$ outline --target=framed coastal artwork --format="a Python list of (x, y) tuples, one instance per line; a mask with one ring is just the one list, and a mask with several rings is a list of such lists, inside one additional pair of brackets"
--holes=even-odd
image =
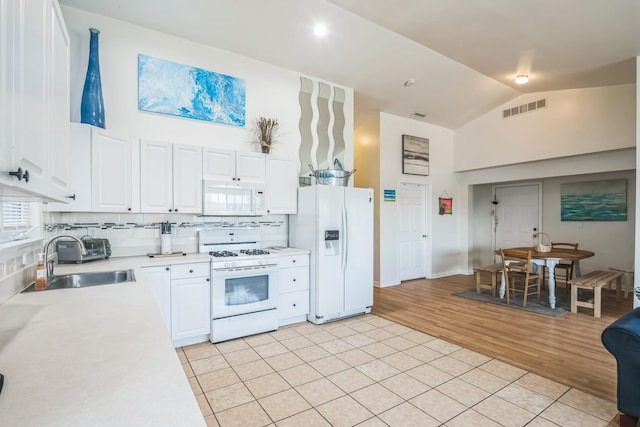
[(428, 139), (407, 135), (402, 135), (402, 174), (420, 175), (429, 176), (429, 141)]
[(208, 121), (236, 126), (245, 126), (245, 111), (246, 105), (245, 80), (226, 75), (145, 55), (138, 54), (138, 110), (166, 114), (187, 118)]
[(627, 221), (627, 179), (622, 179), (571, 183), (561, 184), (561, 221)]

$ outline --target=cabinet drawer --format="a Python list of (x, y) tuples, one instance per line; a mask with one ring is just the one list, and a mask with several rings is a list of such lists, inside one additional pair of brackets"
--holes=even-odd
[(300, 291), (280, 295), (279, 300), (278, 313), (278, 317), (282, 319), (309, 314), (309, 291)]
[(171, 279), (180, 279), (196, 277), (210, 277), (210, 262), (202, 262), (204, 263), (184, 264), (177, 264), (171, 266)]
[(279, 271), (279, 293), (281, 294), (291, 292), (308, 290), (309, 286), (309, 269), (306, 265), (301, 267), (291, 268), (281, 268)]
[(283, 256), (279, 257), (279, 266), (281, 269), (285, 268), (301, 266), (305, 266), (309, 265), (309, 254), (300, 254), (302, 255)]

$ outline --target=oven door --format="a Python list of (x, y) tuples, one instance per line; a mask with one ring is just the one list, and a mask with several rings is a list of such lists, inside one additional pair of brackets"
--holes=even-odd
[(273, 309), (278, 307), (278, 270), (276, 265), (267, 265), (248, 268), (234, 268), (216, 269), (212, 271), (211, 297), (212, 301), (212, 318), (215, 319)]

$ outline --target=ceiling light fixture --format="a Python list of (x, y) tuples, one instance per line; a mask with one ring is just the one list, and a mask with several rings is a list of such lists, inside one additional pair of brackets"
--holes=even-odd
[(325, 24), (316, 24), (314, 28), (314, 34), (319, 37), (322, 37), (326, 35), (328, 30)]
[(529, 79), (527, 75), (521, 74), (523, 75), (518, 75), (515, 79), (515, 83), (519, 84), (523, 84), (527, 83)]
[(416, 82), (415, 79), (409, 79), (404, 82), (404, 86), (407, 87), (413, 86)]

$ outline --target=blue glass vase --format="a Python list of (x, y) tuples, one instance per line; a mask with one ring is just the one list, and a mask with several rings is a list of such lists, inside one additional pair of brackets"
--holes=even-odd
[(90, 46), (87, 72), (82, 95), (81, 106), (81, 123), (85, 123), (99, 127), (105, 128), (104, 106), (101, 83), (99, 60), (98, 36), (100, 31), (90, 27)]

